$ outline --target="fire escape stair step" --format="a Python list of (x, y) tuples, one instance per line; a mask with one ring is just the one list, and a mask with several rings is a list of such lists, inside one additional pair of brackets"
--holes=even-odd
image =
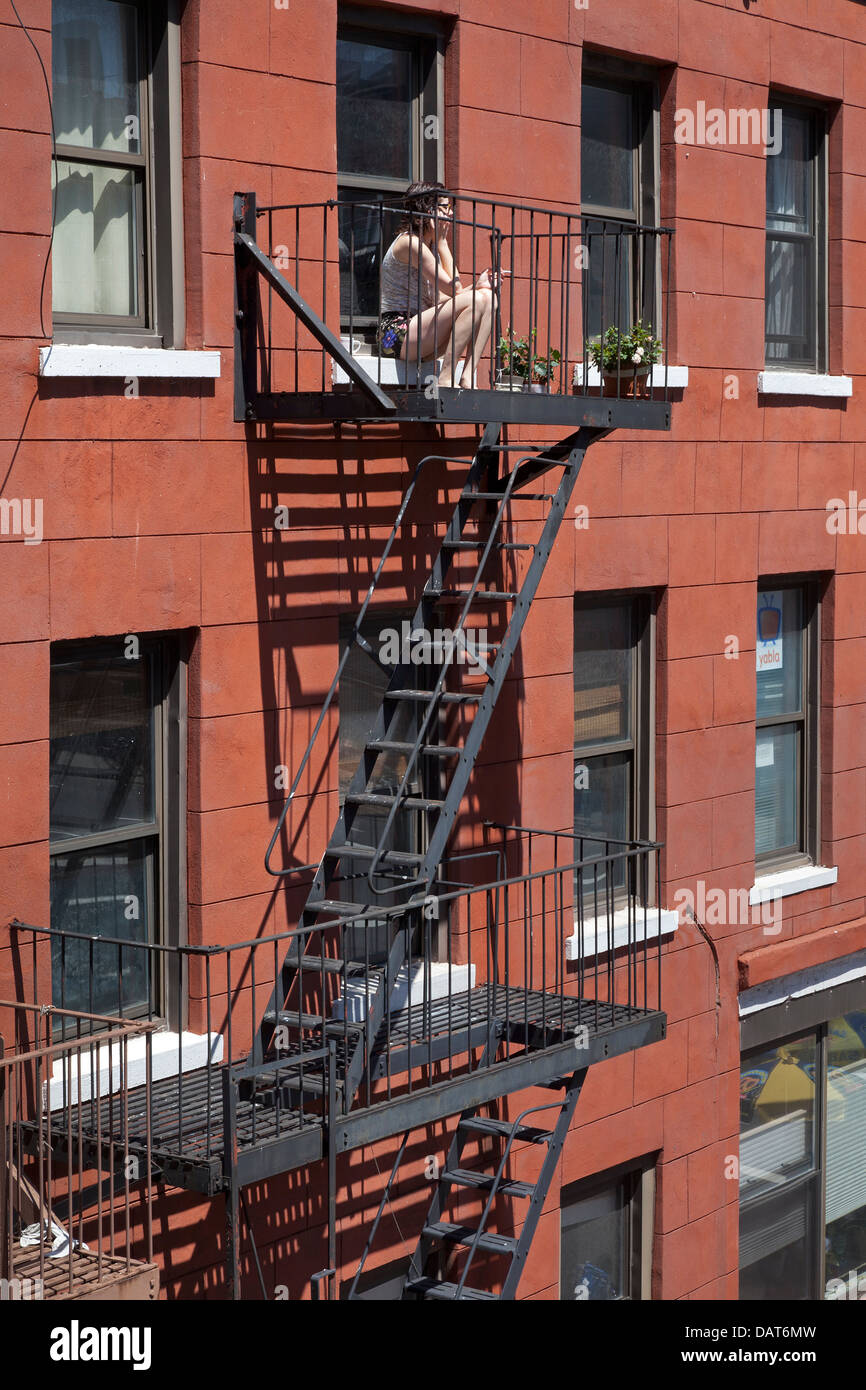
[(303, 912), (313, 915), (324, 915), (336, 917), (352, 918), (371, 911), (370, 905), (344, 900), (338, 900), (323, 898), (309, 901), (305, 907)]
[[(494, 1175), (462, 1168), (444, 1169), (440, 1175), (442, 1181), (458, 1186), (483, 1190), (491, 1190), (495, 1181)], [(535, 1191), (535, 1185), (517, 1180), (502, 1179), (497, 1187), (497, 1192), (512, 1198), (530, 1199)]]
[(345, 966), (350, 971), (356, 968), (363, 969), (360, 963), (346, 961), (337, 957), (324, 957), (317, 955), (290, 951), (286, 958), (286, 964), (297, 969), (302, 969), (304, 973), (308, 972), (312, 975), (331, 974), (341, 974)]
[(346, 803), (389, 809), (396, 803), (408, 810), (431, 811), (441, 811), (444, 807), (444, 801), (412, 796), (404, 797), (401, 801), (397, 796), (383, 793), (348, 793), (345, 799)]
[(444, 589), (438, 592), (425, 593), (425, 597), (435, 602), (456, 603), (471, 597), (473, 603), (480, 603), (489, 602), (493, 603), (504, 602), (512, 602), (519, 597), (518, 591), (505, 591), (478, 589), (474, 591), (459, 589)]
[(459, 1130), (508, 1138), (513, 1134), (516, 1140), (527, 1143), (548, 1143), (555, 1137), (552, 1131), (532, 1126), (522, 1125), (516, 1127), (511, 1123), (484, 1117), (470, 1117), (459, 1120)]
[(439, 1221), (424, 1225), (423, 1234), (428, 1237), (463, 1246), (470, 1246), (474, 1244), (479, 1248), (491, 1253), (513, 1255), (516, 1251), (518, 1242), (517, 1238), (485, 1232), (479, 1233), (476, 1228), (462, 1224), (455, 1224), (445, 1221)]
[[(490, 537), (480, 537), (473, 539), (447, 540), (443, 541), (443, 546), (448, 549), (455, 550), (475, 550), (483, 547), (489, 542)], [(494, 542), (493, 548), (497, 550), (514, 551), (532, 551), (535, 547), (530, 543), (504, 542)]]
[(302, 1029), (323, 1029), (327, 1035), (342, 1036), (344, 1032), (353, 1033), (363, 1033), (365, 1028), (365, 1024), (341, 1019), (326, 1019), (321, 1015), (313, 1014), (291, 1010), (268, 1010), (264, 1016), (264, 1022), (270, 1025), (280, 1025)]
[[(343, 844), (330, 846), (325, 853), (328, 857), (334, 859), (348, 859), (371, 860), (379, 853), (376, 847), (347, 841)], [(416, 868), (424, 863), (424, 854), (405, 851), (388, 850), (379, 855), (381, 864), (395, 867)]]
[[(387, 740), (373, 740), (368, 742), (366, 746), (369, 750), (410, 756), (415, 750), (415, 744), (410, 742), (403, 742)], [(446, 758), (459, 757), (463, 750), (459, 747), (435, 744), (423, 745), (420, 751), (425, 756)]]
[[(471, 489), (465, 489), (461, 495), (463, 499), (484, 500), (490, 500), (501, 501), (503, 496), (502, 491), (475, 491)], [(541, 501), (546, 502), (554, 500), (555, 494), (547, 493), (527, 493), (520, 491), (513, 491), (509, 500)]]
[[(457, 1285), (449, 1282), (441, 1282), (428, 1278), (421, 1278), (407, 1282), (407, 1290), (420, 1295), (424, 1298), (441, 1301), (455, 1301), (457, 1294)], [(473, 1301), (498, 1301), (496, 1294), (488, 1291), (464, 1286), (460, 1293), (460, 1300)]]
[(437, 695), (433, 690), (410, 689), (386, 691), (385, 698), (389, 700), (429, 702), (433, 696), (440, 702), (458, 704), (476, 702), (480, 701), (481, 695), (477, 693), (469, 693), (440, 691)]

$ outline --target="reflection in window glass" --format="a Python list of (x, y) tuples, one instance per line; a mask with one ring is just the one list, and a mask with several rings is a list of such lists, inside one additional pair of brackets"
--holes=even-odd
[[(866, 1287), (861, 1281), (866, 1277), (866, 1011), (857, 1011), (829, 1021), (827, 1040), (827, 1086), (826, 1185), (826, 1298), (851, 1297), (851, 1287)], [(845, 1294), (840, 1293), (839, 1284), (832, 1281), (842, 1281)]]
[(575, 648), (574, 671), (575, 709), (575, 747), (615, 742), (631, 736), (631, 700), (633, 661), (632, 605), (628, 603), (595, 606), (578, 606), (575, 611)]
[(814, 1154), (816, 1041), (813, 1034), (772, 1048), (744, 1059), (741, 1081), (740, 1193), (742, 1201), (770, 1190), (812, 1168)]
[(55, 660), (52, 665), (50, 704), (50, 832), (52, 842), (154, 822), (155, 815), (154, 734), (151, 658), (143, 652), (138, 660), (126, 660), (122, 654)]
[(135, 316), (139, 313), (137, 251), (137, 176), (133, 171), (75, 162), (58, 157), (52, 173), (55, 190), (55, 229), (52, 256), (53, 303), (55, 312), (109, 316)]
[(361, 174), (377, 177), (410, 179), (413, 81), (413, 56), (411, 50), (340, 37), (337, 46), (337, 141), (339, 170), (341, 174)]
[(52, 25), (53, 107), (57, 142), (105, 151), (140, 152), (138, 21), (136, 7), (111, 0), (52, 0)]
[(630, 1175), (618, 1181), (614, 1181), (581, 1199), (564, 1203), (562, 1210), (560, 1301), (608, 1301), (624, 1296), (631, 1297), (630, 1245), (631, 1195), (634, 1189), (634, 1176)]
[(803, 635), (803, 591), (798, 588), (777, 590), (760, 590), (758, 596), (757, 625), (757, 718), (764, 718), (784, 714), (798, 713), (802, 709)]

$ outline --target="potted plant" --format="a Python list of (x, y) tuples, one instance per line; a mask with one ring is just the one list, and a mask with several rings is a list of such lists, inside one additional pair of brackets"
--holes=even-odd
[(530, 352), (529, 341), (525, 336), (517, 337), (508, 335), (500, 338), (498, 346), (498, 357), (501, 365), (497, 375), (496, 390), (507, 391), (525, 391), (528, 381)]
[(536, 330), (532, 330), (529, 336), (504, 336), (499, 339), (498, 354), (501, 365), (497, 380), (496, 389), (506, 391), (545, 390), (561, 360), (559, 349), (552, 348), (544, 355), (535, 353)]
[(550, 348), (546, 356), (538, 355), (533, 356), (530, 389), (534, 392), (542, 392), (550, 389), (550, 384), (556, 370), (561, 364), (561, 352), (555, 348)]
[(587, 341), (586, 350), (591, 364), (599, 370), (603, 378), (605, 395), (640, 394), (652, 366), (659, 361), (661, 354), (661, 341), (653, 336), (652, 326), (638, 320), (627, 333), (614, 326), (608, 327), (600, 338)]

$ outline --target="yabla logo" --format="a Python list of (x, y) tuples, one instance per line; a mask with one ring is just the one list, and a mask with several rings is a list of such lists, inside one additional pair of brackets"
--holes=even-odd
[(50, 1358), (56, 1362), (94, 1361), (132, 1362), (134, 1371), (147, 1370), (151, 1367), (151, 1328), (129, 1328), (81, 1326), (76, 1319), (68, 1327), (55, 1327), (51, 1333)]

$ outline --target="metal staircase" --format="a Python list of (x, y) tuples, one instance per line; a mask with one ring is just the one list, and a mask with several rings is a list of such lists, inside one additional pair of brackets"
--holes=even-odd
[[(302, 931), (285, 957), (253, 1046), (249, 1065), (322, 1047), (329, 1037), (343, 1039), (337, 1082), (341, 1110), (348, 1112), (365, 1076), (368, 1083), (375, 1070), (374, 1044), (396, 988), (405, 986), (413, 933), (431, 894), (486, 731), (570, 499), (587, 447), (607, 431), (585, 427), (537, 455), (523, 457), (510, 471), (499, 477), (499, 460), (515, 447), (499, 445), (500, 425), (489, 425), (485, 430), (413, 618), (412, 632), (442, 630), (443, 614), (459, 612), (448, 624), (439, 661), (387, 667), (388, 686), (330, 840), (317, 868), (298, 924)], [(384, 959), (371, 959), (368, 941), (361, 940), (354, 963), (329, 955), (325, 928), (342, 919), (362, 919), (373, 927), (385, 897), (419, 906), (396, 930)], [(502, 536), (513, 506), (522, 501), (542, 502), (547, 510), (539, 539), (533, 544), (515, 543)], [(497, 644), (478, 653), (466, 642), (466, 622), (483, 607), (499, 610), (503, 631)], [(518, 589), (490, 587), (490, 568), (514, 551), (527, 551), (531, 556)], [(269, 847), (265, 862), (271, 873), (293, 872), (270, 869), (270, 858), (346, 659), (345, 653)], [(352, 636), (382, 666), (380, 656), (362, 636), (361, 625), (417, 479), (415, 474)], [(349, 1000), (342, 1002), (343, 1017), (334, 1017), (335, 977), (355, 975), (360, 983), (360, 1016), (349, 1020)], [(383, 818), (375, 843), (366, 843), (357, 830), (372, 810)], [(301, 1081), (306, 1095), (324, 1092), (324, 1077), (310, 1066)], [(384, 791), (377, 781), (381, 759), (398, 760), (399, 771)], [(528, 491), (535, 479), (554, 471), (560, 474), (551, 491)], [(455, 677), (470, 670), (478, 683), (471, 690), (454, 688)], [(459, 583), (460, 559), (476, 555), (468, 582)], [(454, 661), (461, 649), (469, 664)], [(411, 842), (413, 850), (394, 848)]]
[[(557, 1101), (525, 1108), (512, 1123), (483, 1115), (481, 1105), (470, 1108), (460, 1115), (403, 1283), (403, 1301), (513, 1301), (575, 1111), (586, 1072), (582, 1071), (544, 1083), (547, 1089), (563, 1091)], [(405, 1133), (369, 1233), (365, 1249), (346, 1296), (350, 1301), (358, 1299), (359, 1283), (403, 1160), (411, 1134)], [(508, 1166), (516, 1144), (537, 1146), (545, 1151), (538, 1177), (530, 1183), (508, 1177)], [(489, 1228), (498, 1198), (507, 1198), (525, 1207), (518, 1234), (498, 1234)], [(484, 1202), (479, 1216), (470, 1224), (448, 1209), (468, 1193), (477, 1193)], [(493, 1263), (473, 1283), (467, 1282), (478, 1252), (494, 1257)], [(462, 1267), (450, 1278), (441, 1278), (443, 1260), (457, 1259)], [(525, 1123), (529, 1117), (556, 1112), (552, 1127)], [(485, 1140), (501, 1146), (499, 1152), (485, 1158), (481, 1150)], [(479, 1155), (474, 1160), (465, 1152), (473, 1142), (479, 1144)], [(485, 1048), (484, 1063), (496, 1052), (496, 1039)]]

